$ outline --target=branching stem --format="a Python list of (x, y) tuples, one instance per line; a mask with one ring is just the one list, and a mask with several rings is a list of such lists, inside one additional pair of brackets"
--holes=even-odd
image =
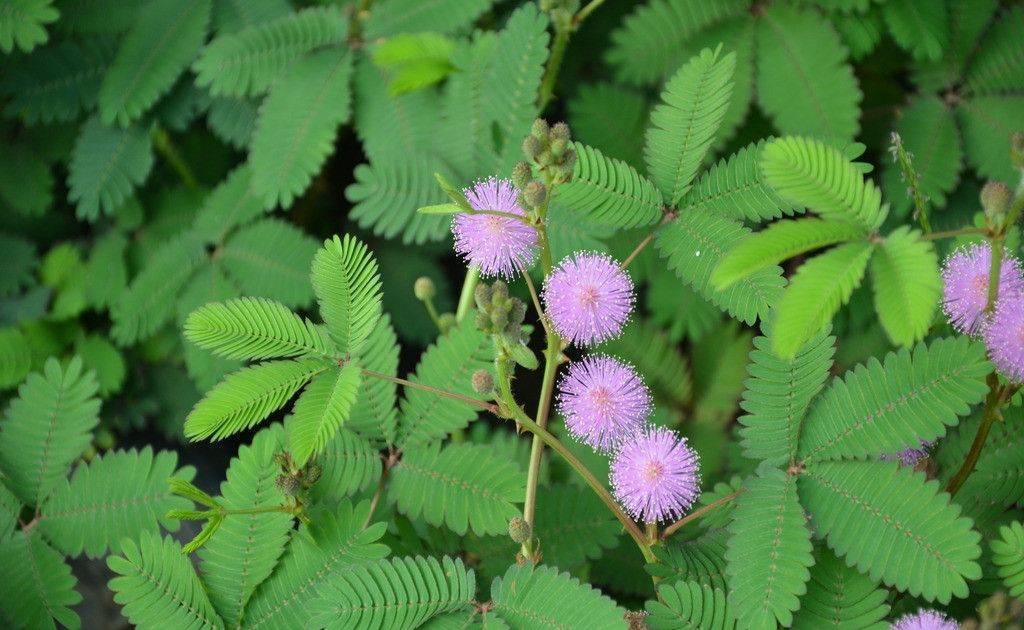
[(713, 510), (732, 501), (744, 491), (741, 489), (723, 497), (713, 502), (694, 511), (668, 526), (661, 532), (661, 539), (666, 540), (673, 534), (687, 524), (702, 517)]
[(988, 233), (988, 228), (978, 227), (967, 227), (958, 229), (934, 232), (932, 232), (922, 235), (922, 240), (935, 240), (954, 237), (964, 235), (980, 235)]
[(461, 322), (472, 306), (474, 299), (474, 292), (480, 276), (479, 268), (475, 266), (470, 266), (467, 271), (463, 286), (461, 291), (456, 313), (456, 321)]
[(497, 406), (491, 403), (453, 392), (414, 382), (385, 374), (371, 370), (363, 369), (361, 374), (368, 376), (392, 382), (411, 388), (429, 392), (439, 396), (457, 400), (476, 407), (482, 410), (487, 411), (495, 415), (499, 415), (499, 411)]
[(198, 182), (187, 163), (178, 150), (166, 130), (159, 126), (154, 126), (152, 133), (153, 146), (176, 172), (184, 185), (191, 190), (197, 190), (199, 186)]

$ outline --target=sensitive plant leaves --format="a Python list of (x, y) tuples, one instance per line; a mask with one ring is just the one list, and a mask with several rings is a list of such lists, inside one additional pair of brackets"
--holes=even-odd
[(711, 630), (729, 630), (736, 627), (736, 622), (724, 591), (690, 581), (678, 581), (673, 584), (666, 584), (658, 587), (658, 600), (649, 600), (646, 604), (647, 616), (645, 620), (648, 626), (655, 630), (671, 630), (677, 628), (695, 628)]
[(344, 238), (335, 237), (325, 241), (312, 262), (311, 279), (318, 301), (321, 315), (331, 336), (341, 353), (352, 355), (357, 355), (379, 319), (381, 311), (381, 284), (377, 264), (367, 247), (354, 237), (345, 234)]
[(324, 335), (322, 329), (307, 319), (301, 317), (280, 303), (261, 298), (241, 298), (220, 303), (211, 302), (190, 313), (184, 325), (184, 336), (201, 347), (218, 355), (234, 359), (261, 360), (273, 358), (290, 358), (305, 355), (329, 357), (333, 352), (332, 342)]
[(313, 297), (308, 280), (308, 273), (317, 245), (316, 240), (290, 223), (271, 218), (261, 220), (238, 230), (225, 243), (218, 260), (224, 271), (243, 293), (276, 300), (291, 308), (299, 308), (309, 305)]
[(82, 627), (79, 616), (71, 607), (82, 601), (82, 596), (74, 588), (77, 581), (59, 553), (50, 547), (40, 535), (19, 531), (10, 538), (0, 543), (0, 578), (5, 586), (0, 592), (0, 607), (4, 612), (5, 619), (34, 628), (57, 628), (55, 621), (68, 628), (75, 629)]
[(919, 232), (904, 226), (891, 232), (873, 255), (870, 266), (873, 283), (875, 308), (880, 322), (893, 343), (899, 345), (909, 345), (921, 339), (929, 329), (941, 296), (941, 282), (937, 255), (931, 241), (922, 240)]
[(51, 5), (53, 0), (9, 0), (0, 12), (0, 49), (5, 55), (17, 48), (25, 52), (31, 51), (37, 46), (46, 42), (49, 37), (46, 27), (59, 18), (61, 12)]
[(562, 628), (587, 627), (618, 627), (622, 625), (624, 610), (599, 591), (552, 567), (529, 564), (511, 566), (503, 576), (495, 579), (491, 587), (491, 596), (495, 610), (514, 627), (540, 626)]
[(288, 448), (300, 467), (324, 449), (348, 418), (362, 381), (361, 368), (357, 362), (348, 362), (341, 368), (325, 372), (315, 377), (296, 402), (288, 427)]
[(823, 628), (840, 628), (853, 627), (874, 630), (884, 630), (890, 627), (884, 620), (889, 612), (888, 593), (873, 580), (847, 565), (828, 549), (820, 547), (815, 550), (815, 563), (811, 570), (811, 579), (807, 587), (807, 591), (800, 601), (800, 607), (795, 613), (792, 627), (798, 630), (813, 630)]
[(572, 181), (557, 188), (558, 200), (600, 225), (608, 225), (620, 228), (629, 228), (649, 225), (658, 220), (662, 213), (662, 195), (652, 183), (627, 164), (615, 159), (606, 157), (598, 150), (577, 142), (572, 144), (577, 156)]
[(76, 213), (80, 218), (92, 221), (97, 220), (101, 213), (108, 215), (114, 214), (148, 177), (154, 161), (152, 144), (149, 132), (145, 127), (138, 124), (125, 127), (107, 126), (95, 115), (84, 124), (73, 149), (68, 176), (69, 200), (76, 203)]
[(993, 555), (992, 560), (998, 569), (998, 574), (1007, 588), (1009, 593), (1013, 597), (1020, 597), (1024, 590), (1024, 526), (1018, 521), (999, 528), (999, 538), (993, 539), (990, 543)]

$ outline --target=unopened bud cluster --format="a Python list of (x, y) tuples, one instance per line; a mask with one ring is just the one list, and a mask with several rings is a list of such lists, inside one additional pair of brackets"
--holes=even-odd
[(314, 462), (310, 462), (299, 468), (289, 453), (283, 452), (275, 455), (274, 460), (281, 470), (275, 481), (276, 487), (284, 494), (291, 497), (299, 495), (317, 482), (322, 474), (322, 468)]
[[(572, 176), (577, 157), (571, 142), (571, 134), (568, 126), (563, 122), (550, 126), (542, 119), (537, 119), (532, 126), (531, 132), (525, 139), (522, 147), (527, 160), (546, 174), (552, 183), (561, 183), (568, 182)], [(530, 203), (540, 195), (545, 194), (544, 186), (538, 182), (533, 188), (534, 199), (527, 197), (527, 191), (533, 181), (531, 165), (524, 162), (516, 165), (513, 171), (513, 182), (523, 193), (523, 201), (527, 206), (536, 207), (539, 203)], [(542, 202), (544, 197), (539, 197)]]
[(1012, 198), (1012, 192), (1006, 185), (1001, 182), (995, 181), (990, 181), (985, 184), (980, 193), (980, 202), (987, 218), (992, 225), (997, 226), (1001, 226), (1009, 208)]
[(479, 329), (488, 334), (503, 334), (517, 341), (522, 337), (522, 326), (527, 310), (526, 303), (515, 297), (509, 295), (508, 288), (505, 282), (499, 280), (490, 285), (481, 283), (475, 288), (474, 296), (477, 308), (476, 324)]

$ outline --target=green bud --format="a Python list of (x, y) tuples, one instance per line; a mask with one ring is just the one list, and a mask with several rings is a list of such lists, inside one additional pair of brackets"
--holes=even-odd
[(546, 120), (539, 118), (533, 122), (531, 129), (531, 135), (539, 140), (542, 140), (547, 138), (550, 131), (550, 128)]
[(457, 321), (455, 314), (448, 312), (449, 313), (444, 313), (439, 316), (439, 328), (444, 332), (454, 328), (458, 322)]
[(494, 380), (492, 375), (488, 370), (480, 369), (474, 372), (471, 377), (471, 381), (474, 391), (480, 394), (488, 394), (492, 392), (494, 387)]
[(478, 311), (475, 317), (476, 328), (480, 330), (485, 332), (489, 331), (490, 327), (490, 319), (486, 312)]
[(515, 164), (512, 171), (512, 182), (518, 189), (522, 190), (532, 179), (532, 171), (528, 163), (520, 161)]
[(508, 524), (508, 532), (511, 539), (518, 544), (522, 544), (528, 541), (532, 536), (532, 529), (529, 523), (522, 518), (517, 516), (512, 518)]
[(315, 484), (321, 476), (322, 472), (322, 467), (314, 462), (312, 462), (306, 465), (303, 482), (307, 487)]
[(491, 300), (493, 304), (497, 304), (508, 298), (508, 286), (503, 280), (496, 280), (491, 287), (492, 291), (492, 298)]
[(490, 305), (492, 292), (490, 287), (483, 283), (479, 283), (474, 290), (474, 300), (479, 311), (485, 311)]
[(531, 181), (523, 190), (523, 198), (528, 207), (535, 208), (540, 207), (547, 198), (547, 190), (543, 183), (536, 181)]
[(624, 615), (624, 619), (627, 623), (627, 630), (648, 630), (649, 626), (646, 622), (647, 612), (643, 611), (627, 611)]
[(429, 277), (423, 276), (417, 279), (414, 284), (414, 295), (418, 300), (425, 301), (433, 299), (436, 294), (436, 288), (434, 283)]
[(520, 327), (524, 321), (527, 310), (527, 306), (525, 302), (516, 298), (512, 303), (512, 308), (509, 314), (509, 325), (511, 326)]
[(980, 194), (980, 202), (987, 216), (990, 220), (997, 221), (1002, 219), (1005, 215), (1011, 201), (1012, 194), (1009, 188), (1001, 182), (995, 181), (989, 181), (983, 187)]
[(275, 483), (276, 487), (284, 494), (288, 496), (295, 496), (298, 492), (300, 488), (300, 483), (298, 477), (291, 475), (280, 475), (276, 478)]
[(537, 160), (539, 156), (543, 153), (544, 148), (541, 140), (531, 134), (524, 139), (522, 147), (523, 152), (526, 157), (531, 160)]

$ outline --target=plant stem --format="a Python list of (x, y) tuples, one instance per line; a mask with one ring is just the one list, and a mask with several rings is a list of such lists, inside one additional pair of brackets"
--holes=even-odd
[(175, 170), (186, 187), (192, 190), (198, 189), (199, 185), (187, 163), (178, 151), (166, 130), (159, 126), (154, 126), (152, 133), (153, 144), (156, 149), (164, 158), (171, 167)]
[(540, 304), (539, 297), (528, 271), (525, 269), (521, 269), (522, 275), (527, 286), (535, 309), (542, 326), (547, 334), (552, 334), (546, 317)]
[(581, 9), (573, 18), (573, 25), (575, 29), (595, 10), (603, 4), (604, 0), (591, 0), (588, 4)]
[(295, 509), (293, 506), (281, 505), (269, 506), (249, 508), (241, 508), (237, 509), (221, 508), (214, 510), (223, 516), (232, 515), (248, 515), (275, 512), (279, 512), (291, 514), (295, 514)]
[(456, 321), (461, 322), (469, 311), (474, 301), (474, 292), (480, 276), (479, 268), (471, 265), (468, 269), (461, 292), (456, 312)]
[(627, 257), (620, 265), (620, 269), (626, 269), (652, 241), (654, 237), (654, 232), (652, 232), (645, 237)]
[(965, 235), (979, 235), (987, 233), (987, 228), (971, 227), (936, 232), (932, 232), (922, 235), (922, 240), (935, 240)]
[(453, 392), (448, 391), (396, 377), (370, 370), (362, 369), (362, 375), (389, 381), (411, 388), (429, 392), (439, 396), (455, 399), (496, 415), (500, 414), (497, 406), (491, 403)]
[(666, 540), (673, 534), (688, 523), (700, 518), (709, 512), (732, 501), (744, 491), (741, 489), (698, 509), (668, 526), (661, 532), (661, 539)]
[[(547, 346), (545, 350), (545, 364), (542, 384), (536, 418), (538, 427), (545, 431), (547, 423), (561, 351), (561, 339), (557, 334), (547, 333)], [(544, 442), (536, 432), (531, 447), (530, 459), (528, 466), (526, 491), (524, 505), (524, 519), (532, 528), (535, 523), (536, 499), (539, 476), (539, 472)], [(524, 542), (524, 554), (529, 553)]]
[(565, 53), (571, 33), (571, 28), (561, 27), (556, 23), (555, 30), (555, 35), (550, 54), (545, 70), (538, 97), (538, 111), (543, 112), (553, 95), (555, 85)]

